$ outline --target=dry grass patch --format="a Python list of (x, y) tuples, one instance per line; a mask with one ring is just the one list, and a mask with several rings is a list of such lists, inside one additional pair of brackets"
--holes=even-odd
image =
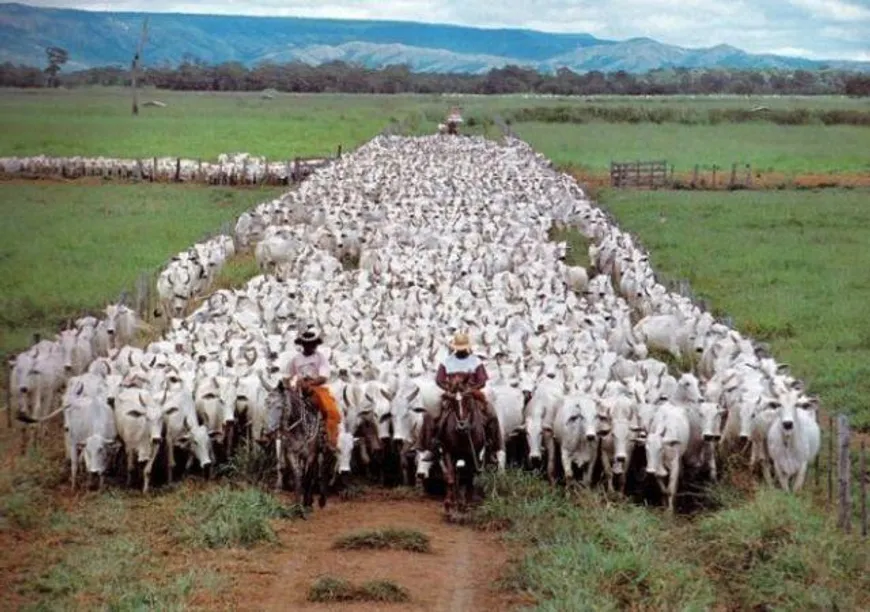
[(378, 530), (370, 530), (353, 533), (342, 536), (335, 542), (333, 548), (344, 550), (366, 550), (377, 549), (402, 550), (412, 552), (427, 553), (432, 551), (429, 536), (416, 530), (406, 529), (380, 529)]
[(410, 601), (410, 596), (408, 590), (388, 580), (379, 580), (369, 581), (357, 586), (346, 579), (332, 576), (322, 576), (309, 588), (308, 601), (322, 603), (361, 601), (391, 603), (401, 603)]

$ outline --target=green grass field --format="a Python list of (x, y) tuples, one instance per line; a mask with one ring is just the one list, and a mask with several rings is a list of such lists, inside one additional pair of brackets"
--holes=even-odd
[[(142, 92), (141, 100), (160, 99), (169, 105), (165, 108), (142, 108), (140, 117), (130, 116), (130, 92), (119, 88), (89, 88), (76, 90), (0, 90), (0, 155), (77, 155), (131, 157), (173, 156), (213, 159), (221, 153), (243, 151), (276, 159), (333, 155), (340, 143), (345, 150), (357, 147), (395, 121), (407, 133), (432, 133), (451, 105), (460, 105), (469, 122), (466, 131), (496, 136), (499, 132), (492, 119), (509, 118), (519, 110), (557, 107), (650, 110), (671, 109), (682, 115), (704, 115), (712, 110), (749, 109), (762, 105), (779, 112), (796, 110), (870, 112), (870, 104), (865, 100), (836, 97), (700, 97), (668, 96), (649, 98), (606, 96), (567, 98), (554, 97), (403, 95), (395, 96), (280, 94), (273, 100), (263, 100), (258, 93), (176, 92), (150, 89)], [(870, 172), (866, 151), (870, 146), (870, 128), (816, 125), (782, 126), (765, 122), (762, 116), (756, 124), (683, 125), (678, 123), (548, 124), (532, 122), (515, 123), (512, 128), (558, 163), (605, 170), (612, 159), (665, 159), (687, 172), (695, 163), (728, 166), (733, 162), (749, 162), (755, 170), (786, 172)]]
[(675, 172), (691, 172), (695, 164), (710, 167), (715, 164), (730, 171), (732, 163), (750, 164), (754, 172), (811, 173), (829, 174), (859, 172), (870, 173), (870, 127), (812, 125), (784, 126), (763, 123), (755, 124), (682, 125), (675, 123), (654, 124), (600, 123), (576, 124), (532, 123), (515, 124), (518, 135), (558, 164), (596, 171), (609, 171), (610, 161), (665, 160), (675, 166)]
[(0, 352), (28, 347), (33, 332), (52, 333), (59, 322), (117, 299), (122, 291), (131, 288), (140, 274), (154, 271), (171, 256), (235, 219), (240, 212), (282, 193), (277, 189), (251, 189), (237, 190), (194, 186), (101, 184), (0, 184), (0, 206), (4, 219), (0, 232)]
[(718, 510), (697, 515), (692, 519), (666, 517), (661, 510), (617, 502), (600, 493), (582, 491), (567, 494), (538, 477), (510, 471), (502, 476), (486, 478), (486, 500), (476, 513), (475, 524), (483, 529), (504, 529), (509, 540), (524, 547), (525, 552), (501, 581), (501, 588), (531, 596), (541, 611), (596, 610), (791, 610), (856, 610), (870, 607), (870, 554), (864, 542), (841, 533), (833, 524), (832, 516), (823, 514), (808, 498), (790, 496), (776, 490), (760, 489), (750, 498), (726, 485), (720, 485), (715, 496)]
[(602, 195), (603, 205), (613, 213), (622, 228), (637, 235), (650, 251), (654, 269), (664, 278), (689, 280), (696, 294), (706, 300), (714, 312), (730, 315), (740, 331), (771, 344), (773, 354), (781, 361), (790, 364), (795, 374), (808, 382), (811, 392), (820, 394), (826, 408), (832, 412), (843, 411), (853, 416), (853, 426), (870, 427), (870, 326), (865, 309), (870, 297), (870, 283), (865, 272), (870, 263), (870, 251), (867, 247), (870, 230), (870, 190), (827, 190), (823, 191), (706, 193), (605, 191)]
[(255, 93), (180, 93), (152, 90), (143, 91), (141, 100), (158, 99), (167, 103), (167, 108), (141, 108), (138, 118), (130, 114), (130, 95), (122, 89), (99, 88), (88, 90), (50, 92), (13, 90), (0, 92), (0, 155), (22, 156), (39, 154), (132, 157), (173, 156), (214, 160), (220, 153), (247, 152), (280, 160), (333, 155), (340, 143), (346, 151), (365, 142), (382, 130), (396, 110), (404, 104), (400, 98), (358, 98), (343, 96), (282, 95), (273, 100), (265, 100)]

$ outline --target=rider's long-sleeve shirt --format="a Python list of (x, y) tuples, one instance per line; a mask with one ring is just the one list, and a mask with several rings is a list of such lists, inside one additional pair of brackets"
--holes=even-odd
[(473, 389), (482, 389), (486, 384), (488, 377), (485, 367), (477, 358), (473, 356), (463, 359), (452, 356), (444, 363), (440, 364), (436, 376), (435, 382), (440, 388), (445, 389), (449, 380), (454, 376), (461, 375), (465, 377), (467, 385)]

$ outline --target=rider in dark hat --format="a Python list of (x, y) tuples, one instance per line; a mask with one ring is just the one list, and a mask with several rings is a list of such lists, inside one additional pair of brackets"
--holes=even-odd
[(330, 368), (327, 358), (316, 349), (322, 342), (320, 335), (314, 328), (309, 327), (294, 340), (294, 344), (300, 345), (303, 350), (290, 361), (288, 376), (297, 379), (297, 386), (303, 394), (309, 394), (312, 398), (314, 404), (320, 410), (326, 424), (327, 438), (333, 452), (337, 449), (341, 415), (336, 402), (327, 386), (330, 373)]

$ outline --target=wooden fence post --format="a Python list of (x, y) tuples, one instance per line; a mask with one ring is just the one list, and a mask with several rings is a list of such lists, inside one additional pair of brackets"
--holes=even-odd
[(829, 425), (828, 429), (829, 433), (828, 456), (827, 466), (828, 486), (828, 497), (827, 508), (830, 513), (832, 508), (833, 498), (833, 466), (834, 462), (833, 447), (833, 443), (835, 432), (833, 422), (833, 416), (829, 414)]
[(285, 171), (286, 177), (285, 184), (288, 185), (291, 183), (291, 160), (288, 159), (286, 162), (286, 166)]
[(636, 186), (640, 185), (640, 160), (636, 161), (635, 174), (636, 182)]
[(157, 158), (158, 157), (154, 156), (152, 162), (151, 182), (153, 182), (157, 180)]
[(200, 183), (204, 182), (204, 179), (202, 171), (202, 159), (198, 157), (197, 170), (197, 182), (201, 182)]
[(865, 441), (862, 439), (860, 454), (860, 492), (861, 498), (860, 502), (861, 514), (861, 536), (866, 538), (868, 529), (867, 498), (866, 492), (867, 480), (866, 457)]
[(745, 185), (747, 189), (751, 188), (752, 184), (751, 166), (748, 162), (745, 166), (746, 173), (745, 184)]
[(175, 175), (175, 182), (180, 182), (181, 166), (181, 157), (177, 158), (177, 159)]
[(732, 165), (730, 181), (730, 188), (734, 188), (736, 184), (737, 180), (737, 163), (733, 161)]
[(340, 144), (338, 145), (337, 154), (337, 158), (340, 159), (342, 155), (342, 144)]
[(850, 433), (847, 415), (839, 414), (837, 432), (838, 438), (838, 469), (839, 491), (839, 503), (838, 526), (847, 534), (851, 532), (851, 459), (849, 449)]
[(717, 180), (717, 173), (718, 167), (715, 163), (712, 168), (712, 189), (716, 190)]
[[(269, 171), (268, 161), (268, 157), (264, 157), (263, 171), (259, 181), (261, 185), (266, 183), (268, 179)], [(255, 179), (256, 184), (256, 176)]]
[(698, 184), (699, 176), (699, 165), (695, 164), (693, 171), (693, 175), (692, 182), (691, 184), (692, 188), (696, 188)]

